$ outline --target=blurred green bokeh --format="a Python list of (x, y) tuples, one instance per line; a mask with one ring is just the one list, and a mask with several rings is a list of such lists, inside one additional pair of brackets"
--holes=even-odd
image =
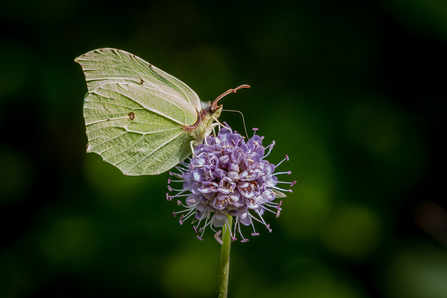
[[(205, 101), (212, 100), (227, 89), (248, 83), (252, 88), (227, 97), (222, 102), (225, 108), (243, 111), (248, 128), (258, 127), (267, 144), (274, 140), (277, 144), (268, 159), (275, 164), (289, 154), (290, 161), (281, 165), (280, 170), (292, 170), (291, 180), (297, 180), (293, 193), (283, 200), (281, 217), (266, 216), (274, 231), (270, 234), (259, 227), (261, 235), (245, 243), (233, 243), (229, 297), (323, 297), (346, 298), (369, 297), (447, 297), (447, 207), (440, 188), (445, 184), (441, 168), (446, 158), (440, 143), (445, 136), (446, 102), (444, 71), (447, 65), (447, 3), (441, 0), (297, 1), (288, 4), (257, 1), (239, 2), (186, 1), (102, 2), (81, 0), (49, 1), (20, 1), (3, 2), (0, 14), (1, 41), (0, 56), (0, 216), (3, 226), (0, 250), (0, 297), (216, 297), (220, 246), (209, 233), (201, 243), (188, 223), (181, 227), (171, 213), (178, 206), (165, 200), (167, 173), (157, 176), (127, 177), (96, 155), (85, 153), (86, 140), (82, 109), (86, 86), (81, 68), (72, 60), (83, 53), (101, 47), (115, 47), (135, 54), (185, 82)], [(240, 114), (227, 112), (220, 117), (238, 131), (244, 130)]]

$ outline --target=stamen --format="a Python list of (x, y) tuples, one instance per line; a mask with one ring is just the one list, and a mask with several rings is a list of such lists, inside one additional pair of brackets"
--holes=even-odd
[(272, 143), (268, 146), (269, 150), (266, 155), (263, 156), (263, 158), (267, 157), (269, 155), (273, 148), (276, 143), (274, 142), (276, 141), (272, 141)]
[(214, 228), (212, 223), (210, 223), (210, 228), (213, 232), (217, 233), (217, 232)]
[(187, 204), (191, 204), (191, 206), (187, 205), (189, 206), (185, 207), (186, 208), (196, 207), (196, 205), (200, 202), (192, 197), (192, 196), (188, 198), (187, 197), (186, 202)]
[(214, 237), (218, 243), (221, 243), (219, 244), (223, 245), (223, 241), (221, 240), (219, 236), (220, 236), (221, 232), (221, 230), (219, 230), (214, 236)]
[(254, 130), (253, 136), (255, 136), (257, 131), (260, 129), (256, 128), (252, 128), (253, 132)]
[(280, 205), (280, 204), (282, 201), (280, 203), (272, 202), (274, 201), (266, 203), (265, 204), (265, 205), (275, 208), (279, 207)]
[[(176, 214), (185, 213), (183, 212), (191, 211), (187, 209), (186, 210), (176, 211)], [(188, 214), (189, 214), (189, 213), (188, 212)]]
[(251, 219), (254, 219), (260, 222), (266, 226), (267, 227), (268, 225), (268, 228), (270, 224), (267, 224), (264, 220), (262, 216), (259, 211), (258, 209), (256, 212), (256, 213), (262, 221), (262, 222), (255, 217), (254, 216), (250, 216), (253, 218)]
[(276, 186), (271, 185), (271, 184), (266, 183), (268, 187), (284, 192), (292, 192), (292, 190), (290, 189), (283, 189)]
[(191, 195), (189, 194), (182, 194), (187, 191), (188, 191), (187, 189), (183, 189), (183, 190), (177, 193), (176, 195), (172, 196), (171, 195), (171, 200), (172, 202), (172, 198), (181, 197)]
[(278, 218), (280, 215), (280, 211), (283, 209), (279, 208), (278, 209), (276, 214), (276, 218)]
[(198, 234), (196, 237), (201, 241), (203, 241), (202, 236), (201, 238)]
[[(197, 227), (197, 228), (200, 227), (200, 226), (202, 219), (206, 218), (206, 216), (204, 213), (203, 215), (198, 222)], [(198, 233), (201, 233), (202, 232), (202, 228), (199, 228)]]
[(209, 220), (210, 214), (209, 216), (209, 212), (208, 212), (204, 226), (201, 228), (200, 228), (199, 232), (200, 230), (201, 234), (202, 237), (205, 231), (207, 226), (211, 224), (212, 222), (213, 221)]
[(276, 181), (277, 183), (290, 184), (292, 186), (297, 182), (295, 181), (291, 182), (285, 181)]
[(200, 220), (198, 225), (196, 226), (200, 226), (200, 222), (205, 218), (205, 222), (204, 226), (199, 229), (199, 233), (203, 233), (199, 236), (203, 236), (204, 232), (205, 233), (206, 228), (210, 223), (211, 225), (210, 217), (210, 213), (208, 210), (205, 215), (204, 213), (202, 217)]
[(179, 221), (182, 221), (185, 216), (183, 214), (179, 219)]
[(249, 240), (247, 239), (243, 236), (240, 226), (240, 222), (238, 225), (237, 231), (238, 230), (239, 233), (243, 240), (240, 241), (242, 242), (246, 242)]
[(236, 235), (236, 231), (237, 227), (239, 224), (239, 216), (238, 218), (237, 216), (235, 221), (233, 234), (231, 238), (232, 238), (232, 241), (236, 241), (237, 240)]
[(260, 214), (256, 212), (256, 214), (257, 214), (260, 216), (262, 220), (259, 219), (250, 214), (250, 217), (254, 220), (255, 220), (260, 223), (264, 225), (266, 225), (266, 224), (263, 219), (261, 215), (259, 215)]
[(253, 222), (252, 220), (251, 223), (251, 224), (253, 228), (253, 233), (250, 235), (254, 236), (258, 236), (260, 234), (256, 232), (255, 229)]
[[(184, 182), (185, 180), (184, 179), (180, 180), (174, 180), (170, 179), (170, 182)], [(169, 184), (169, 181), (168, 182)]]
[(225, 223), (225, 225), (226, 229), (222, 236), (222, 238), (224, 237), (227, 232), (231, 233), (230, 234), (230, 238), (233, 239), (233, 234), (231, 232), (231, 228), (228, 221)]
[(183, 169), (178, 166), (175, 166), (175, 167), (178, 171), (183, 173), (189, 169)]
[(190, 212), (188, 212), (185, 216), (184, 221), (188, 220), (194, 213), (195, 215), (195, 210), (193, 209), (191, 209)]
[[(185, 220), (189, 219), (189, 217), (190, 217), (196, 213), (196, 207), (199, 203), (198, 201), (197, 203), (191, 206), (186, 206), (182, 204), (183, 207), (188, 208), (182, 211), (176, 213), (179, 213), (188, 212), (185, 216)], [(193, 223), (197, 221), (198, 220), (194, 218), (192, 222)], [(200, 226), (200, 222), (199, 220), (199, 224)]]
[[(274, 214), (278, 213), (276, 212), (275, 212), (266, 207), (266, 205), (264, 205), (264, 209)], [(276, 206), (275, 207), (276, 209)]]
[(284, 174), (290, 175), (292, 172), (290, 171), (286, 171), (288, 172), (278, 172), (271, 175), (274, 176)]
[(187, 189), (174, 189), (168, 185), (169, 192), (170, 191), (177, 191), (181, 193), (187, 191)]
[(172, 213), (175, 218), (176, 216), (176, 212), (174, 210)]
[(187, 197), (192, 195), (190, 194), (183, 194), (179, 193), (171, 197), (173, 198), (182, 197)]
[(286, 155), (286, 158), (285, 158), (274, 167), (276, 168), (277, 167), (286, 160), (289, 161), (288, 155)]

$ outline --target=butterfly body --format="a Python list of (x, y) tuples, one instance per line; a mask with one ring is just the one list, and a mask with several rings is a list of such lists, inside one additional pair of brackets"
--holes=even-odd
[(222, 109), (220, 108), (213, 112), (211, 111), (212, 105), (210, 102), (206, 103), (202, 102), (204, 107), (205, 107), (202, 111), (198, 116), (197, 124), (191, 126), (185, 127), (185, 130), (188, 131), (193, 138), (192, 144), (194, 147), (202, 143), (202, 140), (211, 133), (214, 121), (220, 116)]

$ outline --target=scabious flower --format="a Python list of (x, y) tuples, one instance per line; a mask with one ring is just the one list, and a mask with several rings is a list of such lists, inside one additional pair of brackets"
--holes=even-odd
[[(194, 227), (198, 239), (202, 240), (205, 229), (209, 226), (215, 233), (215, 239), (222, 244), (220, 236), (222, 230), (217, 231), (213, 228), (220, 228), (228, 224), (228, 216), (232, 216), (234, 220), (234, 230), (230, 232), (232, 241), (236, 240), (237, 233), (242, 237), (241, 243), (249, 240), (242, 235), (241, 224), (253, 227), (252, 237), (260, 234), (255, 231), (254, 221), (260, 222), (271, 232), (270, 224), (266, 223), (263, 216), (266, 210), (279, 216), (281, 209), (282, 202), (273, 202), (277, 198), (285, 198), (283, 192), (292, 190), (278, 187), (278, 183), (285, 183), (293, 186), (296, 181), (290, 182), (279, 181), (276, 175), (285, 174), (291, 174), (291, 172), (273, 172), (284, 160), (288, 160), (288, 156), (276, 165), (270, 163), (263, 159), (268, 156), (275, 144), (274, 142), (266, 147), (262, 146), (263, 137), (256, 135), (257, 128), (252, 138), (245, 142), (243, 137), (228, 126), (224, 126), (219, 132), (217, 137), (208, 136), (203, 144), (196, 146), (193, 157), (189, 159), (189, 163), (183, 162), (176, 167), (180, 172), (179, 174), (170, 172), (177, 180), (168, 179), (168, 188), (169, 192), (178, 191), (175, 195), (167, 195), (167, 200), (171, 201), (176, 197), (179, 206), (185, 207), (183, 211), (173, 212), (174, 216), (183, 213), (179, 220), (180, 224), (191, 217), (194, 217), (193, 223), (198, 222)], [(182, 189), (174, 189), (169, 185), (174, 182), (182, 182)], [(179, 198), (184, 198), (184, 204)]]

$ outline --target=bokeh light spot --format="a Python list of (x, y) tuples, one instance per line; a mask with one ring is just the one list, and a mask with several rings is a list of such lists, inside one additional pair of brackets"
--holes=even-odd
[(33, 177), (33, 170), (30, 159), (16, 151), (0, 148), (0, 179), (1, 183), (0, 192), (0, 204), (13, 204), (22, 201), (29, 190)]
[(350, 207), (338, 208), (329, 218), (327, 222), (322, 227), (320, 235), (324, 245), (333, 252), (347, 257), (360, 258), (365, 256), (374, 251), (378, 244), (380, 239), (380, 225), (379, 218), (371, 210), (361, 206), (348, 206)]
[(46, 230), (40, 240), (40, 248), (44, 256), (48, 259), (49, 263), (56, 267), (63, 266), (76, 270), (82, 270), (91, 260), (97, 251), (98, 246), (97, 239), (97, 226), (94, 220), (87, 217), (67, 216), (54, 221)]
[(30, 74), (33, 64), (31, 63), (32, 59), (32, 54), (29, 49), (17, 43), (7, 42), (0, 47), (0, 99), (13, 93), (18, 92), (21, 87), (23, 87)]
[(446, 284), (447, 276), (447, 252), (445, 247), (437, 247), (426, 244), (411, 244), (400, 250), (395, 253), (393, 259), (391, 260), (389, 269), (387, 269), (385, 291), (388, 297), (396, 297), (417, 298), (421, 297), (428, 298), (440, 298), (447, 297), (447, 288)]
[(128, 204), (132, 202), (140, 195), (141, 195), (147, 182), (147, 176), (136, 177), (123, 175), (121, 171), (107, 162), (102, 161), (98, 154), (86, 154), (84, 168), (87, 179), (90, 184), (100, 195), (102, 199), (112, 205), (122, 206), (124, 204)]
[[(219, 264), (219, 251), (220, 247), (215, 243), (213, 239), (208, 239), (204, 242), (197, 241), (201, 245), (193, 244), (188, 247), (184, 247), (169, 259), (165, 265), (162, 279), (166, 292), (170, 294), (170, 297), (210, 297), (215, 296), (217, 287)], [(172, 285), (174, 281), (175, 286)]]

